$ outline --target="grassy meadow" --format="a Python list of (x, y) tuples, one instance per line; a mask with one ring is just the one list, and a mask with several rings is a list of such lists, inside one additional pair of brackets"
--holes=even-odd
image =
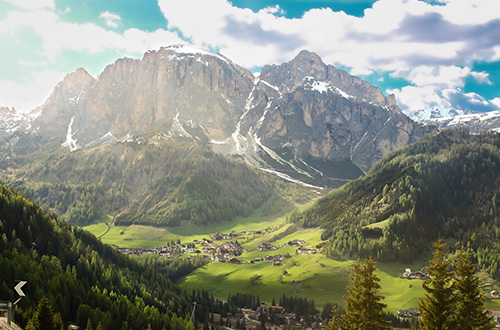
[[(185, 243), (202, 239), (218, 232), (228, 233), (232, 231), (240, 232), (261, 230), (262, 234), (247, 235), (244, 239), (239, 240), (245, 251), (239, 258), (244, 260), (245, 264), (231, 264), (224, 262), (212, 262), (184, 277), (177, 283), (183, 288), (189, 291), (199, 289), (207, 290), (219, 299), (227, 299), (228, 295), (238, 292), (251, 293), (270, 304), (274, 297), (277, 301), (283, 295), (301, 297), (314, 300), (318, 309), (328, 302), (343, 304), (343, 297), (346, 293), (351, 266), (354, 260), (342, 259), (330, 259), (320, 253), (307, 255), (296, 255), (297, 247), (285, 246), (286, 242), (296, 239), (306, 241), (302, 246), (314, 248), (322, 242), (319, 228), (304, 228), (297, 224), (285, 223), (286, 212), (271, 216), (265, 216), (259, 211), (247, 218), (237, 218), (230, 222), (204, 227), (194, 226), (186, 222), (175, 228), (141, 226), (137, 225), (125, 226), (114, 226), (111, 222), (94, 224), (85, 228), (98, 236), (102, 235), (101, 240), (108, 244), (121, 247), (137, 247), (148, 248), (165, 245), (173, 240)], [(377, 263), (379, 277), (382, 288), (381, 293), (386, 297), (384, 301), (388, 306), (388, 311), (395, 312), (401, 308), (417, 308), (418, 300), (423, 294), (420, 281), (399, 278), (406, 267), (420, 269), (423, 264), (405, 265)], [(283, 260), (283, 265), (276, 266), (264, 261), (255, 261), (255, 258), (263, 258), (267, 255), (288, 254), (292, 257)], [(266, 241), (279, 248), (274, 251), (259, 251), (257, 247)]]
[[(274, 215), (264, 215), (261, 208), (248, 218), (239, 217), (230, 222), (202, 227), (185, 222), (178, 227), (156, 227), (136, 225), (126, 226), (115, 226), (112, 221), (113, 217), (109, 215), (107, 223), (97, 223), (84, 228), (99, 236), (104, 243), (119, 247), (133, 247), (150, 248), (164, 245), (177, 240), (186, 243), (208, 237), (219, 232), (228, 233), (232, 231), (241, 232), (261, 230), (263, 234), (250, 234), (238, 240), (244, 249), (243, 254), (238, 257), (246, 262), (243, 264), (232, 264), (225, 262), (211, 262), (181, 279), (178, 283), (182, 288), (189, 291), (199, 289), (207, 290), (217, 298), (226, 300), (229, 294), (242, 293), (251, 293), (270, 304), (274, 297), (277, 302), (282, 295), (301, 297), (314, 300), (318, 309), (328, 302), (343, 304), (343, 297), (346, 293), (351, 267), (355, 260), (345, 259), (330, 259), (319, 253), (307, 255), (296, 255), (297, 247), (285, 246), (287, 242), (296, 239), (305, 241), (304, 247), (316, 247), (322, 242), (321, 235), (322, 231), (318, 228), (304, 228), (298, 224), (285, 223), (286, 210)], [(394, 313), (399, 309), (417, 308), (419, 299), (424, 295), (420, 280), (411, 280), (400, 278), (405, 268), (420, 269), (428, 263), (428, 259), (412, 264), (376, 263), (377, 275), (380, 279), (381, 293), (385, 298), (383, 302), (387, 304), (387, 310)], [(292, 257), (283, 259), (283, 265), (275, 266), (271, 263), (263, 261), (255, 261), (255, 257), (264, 259), (267, 255), (288, 254)], [(277, 247), (276, 251), (259, 251), (257, 247), (265, 242)], [(487, 300), (487, 307), (500, 309), (500, 300)], [(484, 288), (486, 292), (500, 289), (495, 283)], [(301, 209), (307, 205), (298, 205)]]

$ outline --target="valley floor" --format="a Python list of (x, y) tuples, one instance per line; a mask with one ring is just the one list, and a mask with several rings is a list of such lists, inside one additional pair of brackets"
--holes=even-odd
[[(113, 226), (101, 239), (106, 243), (131, 250), (138, 247), (159, 252), (155, 247), (166, 247), (172, 243), (195, 244), (192, 248), (184, 250), (183, 254), (192, 255), (202, 251), (213, 260), (215, 253), (207, 253), (207, 245), (202, 241), (211, 240), (215, 246), (219, 246), (224, 242), (237, 241), (243, 249), (241, 255), (234, 255), (235, 260), (227, 259), (223, 262), (212, 261), (181, 279), (178, 283), (181, 287), (189, 291), (199, 289), (208, 290), (215, 297), (225, 300), (230, 293), (251, 293), (270, 304), (274, 297), (278, 301), (282, 295), (301, 297), (314, 300), (318, 309), (328, 302), (342, 304), (349, 280), (350, 268), (354, 260), (345, 259), (339, 260), (330, 259), (320, 253), (321, 232), (319, 228), (303, 228), (297, 224), (285, 223), (285, 216), (267, 217), (256, 215), (252, 217), (207, 227), (198, 227), (184, 224), (179, 227), (170, 229), (132, 225), (127, 227)], [(410, 265), (377, 263), (377, 274), (381, 280), (382, 292), (389, 311), (396, 313), (398, 309), (416, 308), (419, 299), (423, 294), (420, 280), (411, 280), (400, 278), (406, 268), (420, 269), (422, 264)], [(242, 234), (238, 239), (214, 241), (215, 234), (224, 232)], [(103, 223), (85, 227), (98, 236), (108, 231), (107, 225)], [(301, 244), (291, 246), (287, 243), (295, 240)]]
[[(349, 281), (351, 266), (355, 260), (349, 259), (329, 259), (321, 253), (321, 228), (304, 228), (297, 224), (286, 223), (284, 214), (277, 216), (266, 217), (258, 213), (248, 218), (239, 218), (230, 222), (203, 227), (193, 226), (187, 223), (175, 228), (160, 228), (134, 225), (125, 227), (110, 225), (104, 223), (92, 225), (85, 228), (98, 236), (104, 234), (101, 241), (122, 248), (121, 252), (141, 251), (145, 253), (166, 253), (168, 246), (178, 246), (177, 252), (169, 257), (204, 255), (212, 261), (181, 279), (176, 283), (188, 291), (200, 289), (207, 290), (216, 298), (226, 300), (229, 294), (242, 293), (251, 293), (270, 305), (273, 298), (277, 301), (284, 295), (313, 299), (318, 310), (328, 303), (343, 305), (343, 300)], [(401, 278), (406, 268), (420, 269), (428, 262), (424, 260), (413, 264), (376, 263), (376, 275), (380, 278), (381, 294), (386, 297), (383, 302), (387, 304), (387, 310), (395, 314), (400, 309), (408, 309), (417, 308), (419, 300), (424, 294), (421, 284), (421, 280)], [(242, 251), (225, 256), (219, 249), (229, 246), (237, 241)], [(500, 308), (500, 299), (488, 299), (487, 308)], [(498, 289), (496, 285), (485, 286), (485, 291)], [(217, 233), (225, 233), (225, 237), (217, 237)]]

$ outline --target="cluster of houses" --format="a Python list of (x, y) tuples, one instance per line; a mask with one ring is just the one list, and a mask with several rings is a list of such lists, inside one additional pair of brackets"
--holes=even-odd
[[(221, 233), (214, 234), (209, 238), (204, 238), (200, 240), (194, 240), (191, 244), (183, 245), (179, 243), (149, 249), (133, 248), (117, 248), (118, 251), (128, 256), (138, 255), (139, 256), (147, 254), (157, 254), (161, 257), (166, 258), (174, 258), (182, 256), (184, 254), (193, 254), (189, 257), (193, 259), (195, 255), (202, 255), (206, 258), (218, 262), (227, 262), (233, 264), (241, 264), (247, 262), (242, 259), (236, 258), (243, 253), (243, 249), (236, 239), (243, 239), (245, 235), (258, 234), (262, 234), (262, 231), (246, 232), (240, 233), (233, 231), (227, 234)], [(294, 239), (284, 244), (284, 247), (297, 247), (296, 255), (316, 254), (318, 250), (301, 246), (306, 243), (304, 240)], [(284, 259), (291, 257), (289, 253), (284, 254), (267, 255), (263, 258), (257, 257), (249, 262), (252, 263), (263, 261), (271, 263), (276, 266), (283, 265)], [(270, 242), (265, 242), (257, 247), (259, 251), (276, 251), (279, 247), (271, 244)], [(226, 241), (219, 244), (215, 243), (218, 241)], [(199, 244), (199, 248), (194, 247)]]
[(283, 265), (283, 261), (285, 258), (289, 258), (292, 256), (288, 253), (286, 254), (280, 254), (272, 255), (267, 255), (263, 258), (258, 257), (251, 261), (251, 263), (262, 261), (273, 263), (273, 265), (278, 266)]
[[(244, 234), (240, 233), (237, 233), (237, 232), (233, 230), (231, 233), (227, 234), (222, 233), (218, 233), (212, 236), (212, 239), (216, 241), (223, 240), (241, 239), (245, 238)], [(254, 233), (252, 232), (245, 232), (247, 235)]]
[(411, 309), (399, 309), (397, 313), (399, 317), (406, 318), (418, 318), (419, 316), (419, 312), (417, 308), (413, 308)]
[(148, 249), (136, 248), (117, 248), (117, 251), (128, 256), (139, 256), (149, 254), (157, 254), (161, 257), (166, 258), (174, 258), (179, 256), (185, 253), (195, 253), (194, 249), (185, 246), (180, 244), (171, 244), (166, 246), (158, 247)]
[(258, 250), (261, 251), (274, 251), (278, 249), (278, 247), (276, 246), (271, 245), (269, 242), (264, 242), (262, 245), (258, 246)]
[(225, 242), (219, 245), (213, 243), (209, 244), (205, 244), (199, 253), (211, 256), (211, 260), (220, 262), (229, 261), (242, 254), (243, 249), (240, 245), (233, 241), (228, 241), (230, 242)]

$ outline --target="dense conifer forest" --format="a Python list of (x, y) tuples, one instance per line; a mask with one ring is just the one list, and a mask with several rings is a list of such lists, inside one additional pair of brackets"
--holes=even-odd
[[(13, 289), (16, 280), (23, 280), (29, 282), (22, 288), (26, 296), (21, 299), (15, 318), (17, 323), (22, 327), (26, 325), (39, 301), (46, 297), (66, 327), (70, 322), (84, 328), (89, 320), (95, 326), (100, 322), (103, 329), (137, 329), (146, 328), (149, 323), (152, 329), (188, 329), (193, 327), (188, 319), (192, 309), (191, 297), (174, 285), (168, 277), (168, 272), (160, 272), (138, 260), (129, 258), (115, 251), (112, 247), (104, 245), (93, 235), (79, 228), (70, 226), (38, 208), (34, 202), (17, 192), (0, 185), (0, 299), (14, 301), (18, 298)], [(172, 274), (176, 273), (175, 268), (183, 268), (186, 273), (203, 264), (200, 260), (188, 265), (173, 265), (170, 270)], [(164, 269), (169, 267), (163, 264)]]
[(416, 143), (386, 155), (366, 176), (353, 181), (333, 191), (303, 212), (292, 212), (288, 217), (288, 221), (302, 221), (307, 226), (320, 226), (325, 229), (322, 237), (329, 240), (323, 247), (329, 256), (372, 256), (378, 260), (408, 262), (418, 259), (429, 252), (432, 241), (440, 237), (460, 247), (462, 243), (473, 250), (474, 260), (496, 278), (500, 278), (500, 207), (500, 135), (492, 132), (472, 135), (465, 129), (444, 131), (426, 136)]
[(107, 220), (108, 215), (116, 216), (116, 225), (140, 224), (159, 226), (178, 226), (183, 219), (198, 225), (206, 225), (231, 220), (237, 216), (247, 216), (268, 201), (273, 210), (284, 207), (292, 202), (309, 200), (311, 195), (306, 189), (296, 184), (288, 183), (270, 174), (250, 168), (241, 162), (210, 151), (202, 146), (187, 142), (173, 143), (163, 140), (160, 144), (116, 143), (100, 147), (72, 152), (59, 152), (28, 157), (13, 157), (0, 162), (1, 174), (7, 185), (18, 189), (35, 200), (43, 208), (54, 212), (63, 219), (73, 224), (84, 226), (98, 220)]

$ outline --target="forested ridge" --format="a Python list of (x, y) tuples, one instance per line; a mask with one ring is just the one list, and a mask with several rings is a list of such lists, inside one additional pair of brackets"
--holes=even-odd
[[(95, 326), (100, 322), (103, 329), (146, 329), (150, 324), (152, 329), (189, 329), (193, 326), (188, 320), (192, 307), (191, 298), (170, 281), (165, 272), (159, 272), (149, 265), (138, 260), (128, 258), (102, 243), (90, 233), (62, 222), (36, 206), (34, 201), (0, 184), (0, 299), (14, 301), (18, 298), (13, 289), (16, 280), (28, 281), (23, 290), (26, 295), (19, 303), (19, 308), (15, 317), (17, 323), (24, 328), (39, 301), (46, 296), (67, 329), (69, 323), (76, 324), (84, 328), (89, 320)], [(185, 271), (189, 272), (203, 262), (199, 260)], [(181, 266), (174, 264), (172, 268)]]
[(276, 206), (296, 201), (304, 201), (310, 198), (309, 192), (304, 188), (292, 183), (286, 183), (270, 174), (255, 170), (240, 162), (212, 152), (202, 146), (191, 143), (162, 141), (158, 144), (136, 143), (114, 143), (99, 147), (79, 150), (71, 153), (62, 151), (29, 157), (20, 157), (2, 161), (3, 176), (6, 183), (36, 200), (42, 208), (53, 211), (63, 219), (77, 225), (85, 225), (97, 220), (107, 219), (107, 215), (116, 216), (116, 223), (121, 225), (136, 224), (163, 226), (178, 226), (184, 219), (200, 226), (230, 220), (235, 217), (248, 215), (271, 199)]
[(498, 242), (500, 235), (500, 135), (491, 132), (471, 136), (466, 129), (444, 131), (427, 136), (413, 144), (386, 155), (366, 176), (353, 181), (333, 191), (303, 212), (292, 212), (288, 217), (288, 221), (303, 221), (306, 226), (320, 226), (325, 229), (322, 237), (329, 240), (324, 246), (324, 251), (331, 256), (373, 256), (379, 260), (407, 262), (421, 258), (429, 249), (430, 243), (440, 237), (458, 247), (463, 244), (472, 249), (479, 266), (489, 271), (494, 276), (500, 279), (500, 246)]

